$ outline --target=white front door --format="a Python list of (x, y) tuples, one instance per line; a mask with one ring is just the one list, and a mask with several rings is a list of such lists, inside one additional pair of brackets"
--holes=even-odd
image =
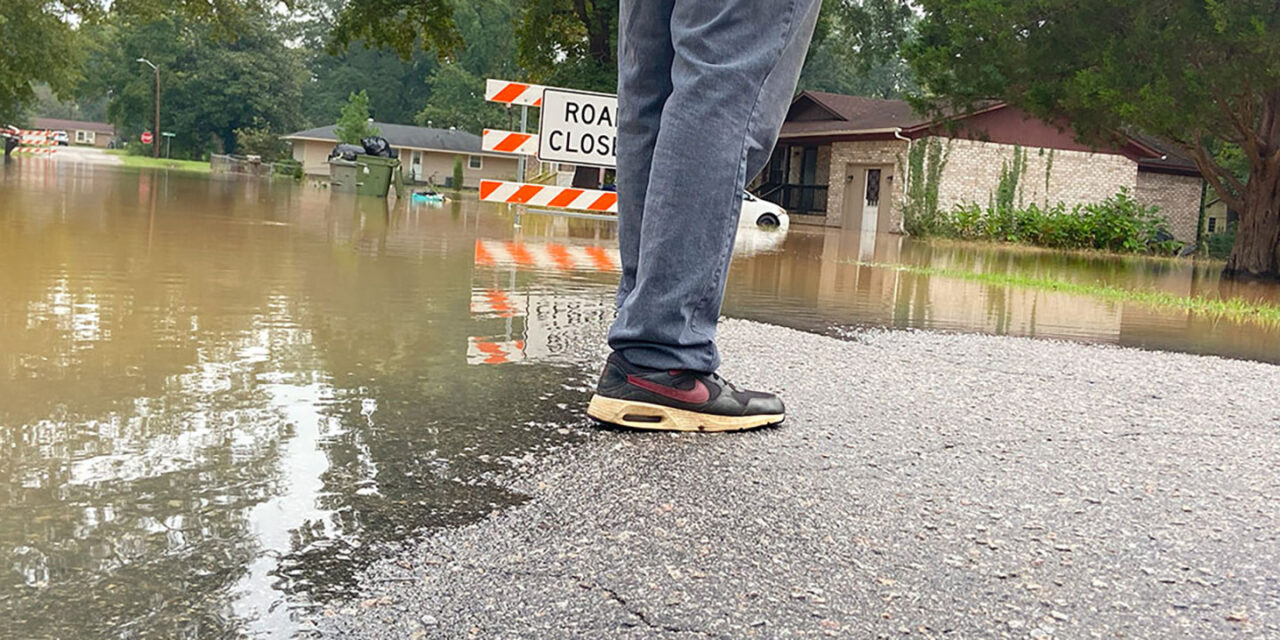
[(872, 234), (878, 231), (879, 206), (881, 197), (882, 173), (881, 168), (866, 168), (864, 179), (864, 192), (862, 196), (861, 219), (861, 230), (865, 233)]

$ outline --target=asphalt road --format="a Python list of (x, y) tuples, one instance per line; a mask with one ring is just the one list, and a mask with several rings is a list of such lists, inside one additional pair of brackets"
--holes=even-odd
[(315, 636), (353, 638), (696, 638), (700, 637), (1007, 638), (1280, 638), (1280, 367), (1203, 357), (1021, 339), (876, 331), (842, 340), (731, 320), (721, 327), (728, 378), (784, 392), (791, 418), (785, 427), (740, 435), (678, 435), (599, 431), (584, 445), (508, 482), (533, 499), (466, 528), (439, 532), (377, 564), (363, 579), (366, 593), (315, 616)]

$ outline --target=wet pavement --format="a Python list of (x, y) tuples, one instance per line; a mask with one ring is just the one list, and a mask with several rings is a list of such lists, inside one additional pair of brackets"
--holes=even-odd
[[(722, 329), (728, 376), (786, 394), (790, 418), (783, 427), (729, 437), (605, 432), (512, 483), (531, 500), (518, 508), (462, 528), (440, 532), (370, 569), (359, 598), (335, 605), (314, 618), (314, 637), (375, 638), (544, 637), (706, 638), (1280, 638), (1280, 480), (1274, 469), (1280, 454), (1280, 368), (1270, 365), (1059, 342), (916, 332), (858, 332), (843, 340), (742, 321), (729, 321)], [(583, 345), (597, 345), (600, 333), (582, 332)], [(1230, 379), (1232, 393), (1217, 392)]]
[[(555, 606), (594, 594), (564, 595), (512, 578), (528, 596), (491, 609), (431, 589), (467, 594), (514, 570), (475, 538), (593, 559), (597, 579), (644, 616), (616, 607), (618, 628), (648, 635), (659, 609), (638, 579), (742, 528), (762, 535), (775, 525), (810, 528), (783, 559), (816, 572), (809, 589), (828, 581), (870, 598), (860, 573), (821, 573), (823, 529), (846, 558), (885, 558), (836, 535), (835, 528), (882, 536), (918, 521), (894, 519), (928, 502), (988, 501), (1005, 514), (1030, 504), (1043, 522), (1069, 494), (1065, 479), (1128, 491), (1138, 477), (1154, 480), (1150, 505), (1172, 505), (1161, 491), (1176, 489), (1203, 521), (1204, 538), (1168, 538), (1197, 562), (1215, 535), (1242, 551), (1217, 559), (1219, 592), (1169, 604), (1175, 612), (1245, 607), (1244, 630), (1274, 632), (1275, 584), (1244, 560), (1275, 554), (1275, 478), (1259, 466), (1275, 453), (1272, 366), (1043, 342), (873, 330), (884, 328), (1061, 338), (1280, 362), (1278, 329), (1089, 298), (912, 275), (866, 264), (902, 263), (1065, 278), (1199, 295), (1276, 299), (1275, 288), (1222, 286), (1209, 267), (1169, 261), (1074, 256), (794, 228), (786, 235), (749, 229), (740, 234), (725, 315), (805, 330), (734, 322), (725, 345), (748, 381), (785, 391), (794, 417), (789, 428), (717, 441), (599, 432), (581, 416), (611, 312), (617, 265), (612, 222), (511, 213), (464, 199), (439, 207), (348, 198), (311, 186), (131, 171), (82, 163), (22, 160), (0, 168), (0, 591), (0, 612), (12, 637), (287, 637), (331, 631), (449, 636), (469, 620), (492, 636), (521, 635), (504, 621), (551, 601), (550, 620), (568, 624)], [(988, 598), (929, 578), (941, 546), (912, 542), (919, 561), (891, 555), (915, 581), (895, 603)], [(688, 525), (661, 539), (638, 527), (641, 545), (603, 545), (602, 526), (622, 517), (644, 525), (681, 505)], [(765, 637), (753, 618), (692, 616), (691, 606), (729, 597), (725, 583), (700, 591), (681, 581), (690, 628), (736, 624)], [(1135, 524), (1153, 514), (1115, 499), (1109, 521), (1124, 545), (1164, 530)], [(787, 580), (743, 566), (758, 596), (780, 596)], [(840, 628), (765, 621), (799, 631), (844, 632), (866, 612), (847, 601)], [(1029, 553), (1036, 530), (988, 538)], [(614, 609), (600, 607), (572, 629), (590, 635)], [(1083, 441), (1097, 427), (1105, 433), (1086, 457), (1059, 442)], [(415, 549), (425, 535), (429, 549), (467, 559), (438, 565)], [(838, 463), (846, 471), (791, 481), (791, 473)], [(366, 595), (389, 585), (405, 589), (388, 603)], [(1137, 465), (1128, 480), (1103, 473), (1109, 465)], [(1138, 586), (1131, 599), (1152, 606), (1167, 604)], [(891, 489), (905, 474), (924, 484), (904, 493)], [(764, 548), (785, 548), (788, 536), (776, 532)], [(963, 459), (925, 455), (940, 446)], [(708, 468), (740, 479), (718, 484)], [(998, 475), (993, 488), (965, 483)], [(1159, 401), (1128, 391), (1152, 387)], [(631, 563), (637, 576), (613, 581)], [(783, 604), (812, 601), (787, 592)], [(1256, 579), (1250, 592), (1232, 576)]]

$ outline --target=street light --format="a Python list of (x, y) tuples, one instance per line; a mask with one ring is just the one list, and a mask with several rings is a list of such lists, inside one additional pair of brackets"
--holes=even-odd
[(145, 58), (136, 58), (136, 62), (144, 63), (153, 69), (155, 76), (155, 103), (154, 126), (154, 133), (152, 139), (153, 153), (153, 157), (159, 158), (160, 113), (160, 80), (158, 66)]

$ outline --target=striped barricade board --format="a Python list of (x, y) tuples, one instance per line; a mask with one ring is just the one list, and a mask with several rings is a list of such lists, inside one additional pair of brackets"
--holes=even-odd
[(482, 150), (489, 152), (495, 152), (525, 155), (536, 155), (539, 142), (537, 134), (513, 132), (500, 130), (485, 129), (482, 138)]
[(485, 100), (492, 102), (513, 105), (540, 107), (546, 87), (539, 85), (492, 79), (487, 79), (486, 84)]
[(57, 152), (58, 146), (53, 136), (54, 131), (46, 130), (22, 130), (21, 135), (19, 152), (41, 155), (51, 155)]
[(479, 193), (481, 201), (499, 203), (579, 210), (600, 213), (617, 213), (617, 192), (569, 187), (488, 180), (481, 180)]
[[(616, 166), (616, 96), (488, 78), (486, 85), (485, 100), (502, 104), (539, 107), (539, 133), (485, 129), (482, 138), (482, 151), (534, 157), (544, 162), (612, 168)], [(617, 214), (616, 192), (505, 181), (483, 180), (480, 187), (480, 200), (488, 202)]]

